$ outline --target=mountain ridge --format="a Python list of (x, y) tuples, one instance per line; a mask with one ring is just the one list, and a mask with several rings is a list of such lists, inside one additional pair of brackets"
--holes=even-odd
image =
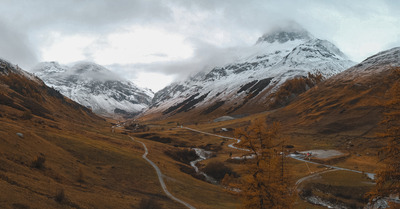
[(328, 41), (315, 38), (305, 30), (296, 28), (285, 32), (281, 30), (276, 31), (269, 35), (265, 34), (261, 37), (252, 48), (249, 53), (243, 54), (241, 59), (232, 63), (220, 67), (216, 67), (205, 73), (200, 73), (183, 81), (172, 84), (157, 92), (152, 101), (152, 105), (142, 116), (168, 117), (184, 112), (195, 110), (198, 112), (203, 112), (207, 109), (224, 109), (222, 114), (232, 114), (255, 113), (261, 111), (265, 107), (257, 107), (255, 111), (246, 111), (245, 106), (251, 103), (263, 106), (271, 101), (265, 100), (274, 92), (286, 81), (298, 77), (307, 77), (308, 73), (316, 74), (320, 73), (327, 78), (345, 70), (355, 64), (342, 52), (338, 48)]
[(289, 127), (294, 127), (312, 132), (327, 135), (346, 135), (354, 137), (367, 137), (374, 138), (379, 130), (379, 123), (383, 117), (384, 103), (388, 98), (386, 94), (392, 87), (394, 82), (399, 82), (399, 75), (394, 74), (395, 71), (400, 69), (400, 47), (396, 47), (391, 49), (383, 51), (369, 57), (360, 63), (338, 74), (327, 79), (308, 91), (302, 94), (294, 101), (285, 107), (269, 115), (273, 119), (278, 119), (282, 121)]
[(120, 115), (126, 117), (131, 117), (137, 114), (150, 105), (153, 94), (150, 90), (140, 88), (131, 82), (117, 75), (103, 66), (90, 62), (78, 62), (70, 66), (64, 66), (54, 62), (45, 62), (38, 65), (31, 70), (48, 85), (53, 87), (69, 98), (91, 109), (95, 112), (101, 115), (110, 116)]

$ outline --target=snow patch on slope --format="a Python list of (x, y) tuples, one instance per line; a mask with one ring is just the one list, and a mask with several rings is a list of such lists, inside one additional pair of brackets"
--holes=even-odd
[(0, 73), (6, 75), (7, 75), (11, 72), (16, 74), (21, 75), (39, 84), (43, 84), (43, 82), (35, 76), (32, 74), (23, 70), (17, 65), (15, 65), (5, 59), (0, 58)]

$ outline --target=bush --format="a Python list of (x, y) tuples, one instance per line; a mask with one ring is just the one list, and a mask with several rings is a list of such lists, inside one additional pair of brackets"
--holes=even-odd
[(193, 150), (188, 149), (185, 149), (181, 150), (168, 150), (164, 153), (170, 157), (175, 160), (183, 163), (188, 164), (192, 161), (196, 160), (198, 157), (195, 151)]
[(179, 165), (180, 167), (180, 171), (181, 171), (192, 176), (193, 177), (203, 181), (207, 181), (204, 175), (197, 173), (196, 172), (193, 168), (187, 165)]
[(313, 192), (311, 188), (306, 188), (302, 190), (300, 194), (301, 197), (305, 198), (313, 196)]
[(272, 99), (273, 97), (274, 99), (271, 105), (270, 103), (270, 108), (277, 108), (282, 107), (287, 105), (298, 95), (304, 92), (313, 87), (325, 79), (324, 78), (320, 73), (313, 74), (309, 73), (307, 77), (297, 77), (290, 80), (285, 81), (279, 88), (276, 92), (271, 95)]
[(37, 102), (32, 99), (25, 98), (25, 100), (20, 104), (31, 111), (31, 113), (40, 117), (42, 117), (50, 119), (48, 115), (47, 117), (47, 114), (51, 114), (50, 111)]
[(64, 189), (59, 189), (56, 191), (55, 200), (56, 202), (61, 203), (65, 202), (66, 198), (65, 194)]
[(215, 161), (207, 164), (203, 170), (206, 174), (212, 177), (218, 181), (220, 181), (224, 178), (226, 174), (234, 176), (238, 176), (237, 175), (235, 172), (233, 172), (231, 168), (224, 165), (224, 163)]
[(142, 199), (139, 206), (140, 209), (159, 209), (163, 208), (161, 206), (155, 199), (151, 198), (152, 199)]
[(29, 120), (32, 119), (33, 116), (32, 115), (31, 111), (27, 110), (25, 112), (24, 110), (23, 116), (22, 114), (21, 119), (25, 120)]
[(78, 172), (77, 181), (80, 183), (84, 183), (85, 182), (84, 177), (84, 173), (82, 169), (83, 168), (79, 168)]
[(44, 158), (46, 157), (39, 155), (41, 156), (38, 156), (33, 160), (31, 165), (33, 168), (42, 169), (45, 167), (44, 164), (46, 159)]
[(30, 206), (23, 204), (18, 203), (14, 203), (13, 205), (12, 203), (13, 209), (30, 209)]

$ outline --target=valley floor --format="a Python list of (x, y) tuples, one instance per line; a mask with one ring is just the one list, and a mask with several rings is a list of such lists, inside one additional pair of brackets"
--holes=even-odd
[[(296, 186), (300, 196), (296, 203), (296, 208), (320, 208), (321, 206), (315, 204), (325, 205), (324, 207), (331, 205), (344, 205), (360, 207), (366, 204), (366, 200), (363, 195), (370, 190), (375, 183), (369, 178), (378, 166), (376, 157), (370, 153), (371, 149), (366, 147), (358, 150), (351, 150), (336, 145), (336, 143), (330, 143), (320, 140), (319, 144), (317, 139), (309, 136), (302, 136), (302, 141), (292, 139), (287, 142), (294, 146), (288, 153), (296, 153), (299, 151), (318, 149), (326, 151), (333, 150), (326, 152), (330, 155), (323, 156), (309, 160), (305, 160), (294, 155), (292, 160), (288, 160), (289, 165), (293, 179), (293, 185), (297, 182)], [(195, 125), (183, 126), (171, 122), (147, 124), (150, 130), (143, 132), (132, 134), (136, 137), (142, 138), (145, 143), (150, 143), (158, 151), (157, 156), (153, 158), (159, 161), (161, 165), (167, 164), (159, 168), (166, 173), (166, 179), (187, 173), (194, 175), (190, 181), (198, 181), (195, 174), (187, 171), (186, 166), (181, 162), (172, 160), (164, 151), (170, 149), (174, 150), (181, 149), (201, 148), (211, 151), (213, 154), (212, 158), (201, 161), (198, 165), (201, 171), (210, 163), (215, 162), (221, 162), (230, 167), (239, 174), (245, 172), (245, 163), (232, 160), (235, 156), (242, 156), (246, 155), (246, 151), (242, 149), (237, 149), (234, 144), (238, 141), (233, 136), (232, 131), (224, 131), (227, 129), (232, 130), (232, 128), (243, 126), (249, 121), (238, 121), (211, 123), (207, 123)], [(215, 202), (210, 199), (202, 199), (201, 201), (208, 204), (204, 208), (222, 208), (221, 205), (217, 206)], [(194, 202), (198, 202), (200, 199), (189, 192), (183, 195), (183, 199)], [(175, 189), (177, 181), (173, 180), (168, 184), (172, 189), (173, 194), (175, 190), (179, 195), (179, 190)], [(239, 206), (239, 202), (238, 202), (225, 208), (234, 208)], [(330, 193), (328, 188), (334, 188), (335, 193), (328, 195), (321, 195)], [(211, 188), (222, 186), (206, 183)], [(193, 205), (203, 209), (198, 205), (193, 202)], [(228, 206), (221, 201), (218, 203)], [(308, 143), (311, 139), (315, 143)], [(339, 155), (334, 155), (334, 153), (343, 153)], [(205, 191), (198, 190), (199, 194)], [(354, 194), (348, 194), (349, 191)], [(205, 189), (207, 186), (202, 185)]]
[[(232, 157), (246, 155), (246, 150), (236, 148), (232, 130), (250, 123), (245, 119), (227, 122), (207, 123), (196, 125), (188, 125), (189, 130), (170, 122), (146, 123), (148, 130), (140, 132), (132, 132), (121, 127), (114, 129), (107, 123), (103, 123), (87, 125), (77, 124), (73, 126), (59, 123), (57, 127), (51, 122), (37, 123), (33, 121), (20, 120), (16, 121), (0, 117), (0, 132), (1, 136), (0, 147), (0, 208), (140, 208), (152, 201), (160, 208), (237, 208), (240, 204), (240, 199), (220, 185), (207, 182), (202, 176), (197, 174), (188, 161), (183, 160), (186, 156), (177, 159), (174, 154), (194, 148), (200, 148), (212, 152), (211, 158), (200, 161), (195, 165), (202, 171), (207, 165), (214, 162), (221, 162), (240, 176), (246, 169), (246, 160), (232, 160)], [(319, 208), (321, 207), (304, 201), (312, 202), (314, 196), (324, 198), (318, 202), (329, 200), (357, 206), (364, 204), (362, 196), (373, 184), (363, 173), (373, 172), (376, 167), (376, 159), (369, 148), (355, 150), (351, 150), (307, 136), (303, 136), (286, 141), (294, 147), (288, 152), (304, 151), (314, 149), (339, 150), (346, 155), (332, 157), (327, 159), (316, 159), (312, 162), (296, 159), (288, 159), (294, 186), (297, 180), (297, 186), (300, 197), (296, 200), (296, 208)], [(359, 171), (351, 174), (347, 171), (327, 171), (322, 163)], [(166, 187), (172, 196), (165, 193), (155, 170), (154, 166), (158, 167)], [(143, 142), (148, 150), (147, 158), (155, 164), (151, 165), (142, 156), (145, 152), (144, 146), (136, 141)], [(328, 195), (327, 188), (336, 192)], [(358, 196), (346, 193), (350, 191)], [(132, 142), (130, 135), (136, 140)]]

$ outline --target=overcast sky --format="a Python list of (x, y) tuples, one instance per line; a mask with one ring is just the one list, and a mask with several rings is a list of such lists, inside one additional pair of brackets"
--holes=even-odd
[(400, 45), (400, 1), (356, 0), (294, 0), (290, 1), (274, 0), (33, 0), (0, 0), (0, 56), (28, 70), (41, 61), (55, 61), (64, 64), (85, 60), (95, 62), (104, 66), (141, 86), (151, 88), (154, 92), (175, 80), (205, 69), (228, 62), (234, 58), (234, 53), (228, 53), (254, 44), (259, 36), (276, 26), (288, 21), (296, 21), (317, 38), (325, 39), (332, 42), (354, 61), (359, 62), (373, 54)]

